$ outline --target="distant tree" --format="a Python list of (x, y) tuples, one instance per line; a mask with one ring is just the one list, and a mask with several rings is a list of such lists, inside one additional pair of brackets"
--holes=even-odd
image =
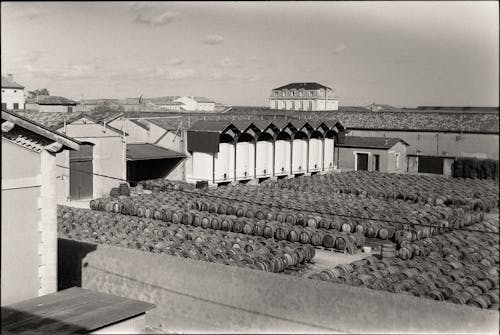
[(48, 96), (50, 95), (49, 91), (45, 88), (41, 89), (37, 89), (33, 91), (28, 91), (28, 97), (31, 98), (35, 98), (39, 96)]

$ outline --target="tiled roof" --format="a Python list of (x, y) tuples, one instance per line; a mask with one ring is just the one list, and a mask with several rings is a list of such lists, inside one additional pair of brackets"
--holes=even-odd
[(363, 107), (345, 106), (341, 106), (338, 111), (311, 112), (307, 111), (292, 111), (274, 110), (267, 107), (245, 107), (237, 106), (232, 109), (228, 115), (234, 114), (258, 116), (279, 117), (286, 117), (290, 119), (318, 119), (323, 121), (335, 119), (340, 121), (347, 129), (393, 130), (420, 131), (437, 131), (460, 132), (483, 133), (499, 133), (499, 114), (488, 112), (483, 113), (477, 112), (469, 112), (463, 111), (459, 113), (444, 111), (437, 112), (426, 110), (418, 110), (414, 109), (410, 111), (403, 110), (397, 111), (371, 111)]
[(46, 112), (42, 112), (31, 110), (17, 110), (17, 114), (41, 124), (52, 130), (56, 130), (61, 128), (64, 124), (64, 123), (69, 124), (83, 117), (87, 117), (95, 122), (100, 124), (113, 118), (121, 114), (122, 113), (116, 112)]
[(11, 131), (7, 132), (2, 132), (2, 138), (22, 146), (30, 150), (37, 152), (41, 152), (46, 145), (52, 143), (52, 141), (44, 137), (39, 135), (20, 127), (14, 127)]
[(13, 122), (16, 126), (9, 131), (2, 131), (2, 137), (5, 139), (23, 146), (31, 150), (39, 152), (47, 145), (52, 143), (55, 141), (61, 143), (67, 148), (77, 150), (79, 149), (80, 142), (63, 134), (49, 128), (44, 125), (17, 113), (17, 111), (7, 110), (9, 111), (2, 111), (2, 120)]
[(196, 102), (201, 103), (215, 103), (214, 101), (210, 99), (205, 97), (195, 96), (193, 98)]
[(225, 130), (228, 126), (232, 124), (232, 121), (228, 120), (220, 120), (208, 121), (204, 120), (202, 121), (200, 120), (192, 125), (188, 130), (195, 131), (218, 132)]
[(7, 77), (1, 76), (1, 87), (4, 88), (9, 88), (22, 89), (25, 87), (15, 82), (8, 79)]
[[(179, 126), (179, 125), (183, 120), (183, 118), (175, 117), (177, 118), (169, 118), (165, 118), (145, 119), (149, 122), (154, 124), (166, 130), (176, 130)], [(186, 125), (188, 120), (185, 120)], [(187, 126), (183, 128), (188, 127)]]
[(41, 105), (77, 105), (77, 102), (67, 98), (59, 96), (38, 96), (35, 98), (30, 98), (26, 100), (26, 103), (31, 103)]
[(409, 144), (399, 138), (377, 137), (367, 137), (349, 136), (345, 136), (345, 142), (337, 145), (340, 147), (352, 147), (380, 149), (389, 149), (399, 142), (401, 142), (407, 145)]
[(307, 90), (326, 89), (324, 88), (329, 89), (329, 87), (323, 85), (318, 83), (312, 82), (307, 82), (305, 83), (291, 83), (274, 89), (274, 90), (289, 89), (303, 89)]

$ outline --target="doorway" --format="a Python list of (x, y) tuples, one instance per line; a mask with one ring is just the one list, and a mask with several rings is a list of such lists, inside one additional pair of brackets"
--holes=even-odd
[(356, 170), (358, 171), (362, 170), (364, 171), (368, 170), (368, 154), (364, 153), (357, 153), (356, 156), (357, 157), (356, 161)]

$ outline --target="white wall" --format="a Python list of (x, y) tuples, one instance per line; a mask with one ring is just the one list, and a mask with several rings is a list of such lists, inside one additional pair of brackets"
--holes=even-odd
[(182, 107), (187, 110), (191, 111), (195, 111), (196, 110), (198, 106), (197, 102), (189, 97), (185, 96), (183, 97), (177, 98), (177, 99), (173, 101), (178, 101), (183, 103), (184, 104)]
[(268, 141), (257, 141), (256, 169), (256, 178), (259, 178), (272, 176), (273, 172), (273, 146), (272, 142)]
[(309, 141), (309, 162), (308, 171), (310, 172), (315, 171), (319, 171), (322, 169), (323, 163), (323, 139), (311, 138)]
[(14, 103), (18, 103), (19, 104), (18, 108), (20, 109), (24, 109), (25, 99), (24, 94), (24, 90), (20, 89), (2, 88), (1, 98), (1, 102), (7, 104), (7, 108), (10, 109), (14, 109)]
[(290, 165), (291, 149), (291, 145), (290, 141), (282, 140), (277, 140), (275, 143), (275, 175), (285, 175), (290, 173)]
[(327, 171), (333, 170), (334, 166), (334, 139), (329, 138), (325, 138), (324, 147), (324, 170)]
[(191, 177), (196, 180), (206, 180), (211, 182), (213, 179), (213, 154), (209, 153), (193, 152), (192, 157), (192, 172)]

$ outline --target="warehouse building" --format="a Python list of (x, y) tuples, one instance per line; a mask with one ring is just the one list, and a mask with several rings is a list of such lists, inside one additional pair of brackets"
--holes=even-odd
[(110, 125), (110, 120), (120, 119), (121, 114), (117, 112), (110, 112), (104, 113), (94, 112), (86, 113), (78, 112), (58, 113), (31, 111), (25, 111), (20, 114), (32, 120), (36, 121), (52, 130), (60, 132), (78, 140), (82, 143), (78, 152), (63, 152), (57, 155), (57, 198), (60, 203), (77, 200), (82, 200), (100, 197), (109, 193), (112, 187), (117, 187), (126, 176), (126, 149), (122, 131)]
[(1, 249), (2, 261), (1, 302), (2, 306), (56, 291), (57, 287), (57, 237), (56, 179), (57, 175), (56, 162), (56, 155), (69, 151), (78, 151), (81, 145), (78, 141), (10, 111), (2, 111), (2, 238)]
[(335, 168), (334, 161), (334, 154), (335, 142), (344, 137), (344, 128), (341, 123), (335, 121), (319, 122), (305, 122), (281, 120), (258, 120), (252, 121), (237, 120), (233, 121), (200, 121), (194, 124), (187, 132), (187, 149), (192, 158), (186, 163), (186, 181), (191, 182), (203, 180), (213, 184), (241, 181), (258, 180), (264, 178), (276, 177), (280, 178), (313, 173), (321, 173), (331, 171)]
[(378, 137), (368, 137), (346, 136), (344, 143), (338, 144), (339, 150), (338, 160), (340, 169), (345, 170), (353, 170), (358, 171), (362, 170), (369, 171), (375, 171), (397, 173), (403, 173), (407, 171), (407, 159), (406, 155), (408, 143), (398, 138)]
[(70, 112), (76, 111), (77, 102), (67, 98), (59, 96), (41, 96), (27, 99), (26, 104), (26, 109), (35, 110), (42, 112)]

